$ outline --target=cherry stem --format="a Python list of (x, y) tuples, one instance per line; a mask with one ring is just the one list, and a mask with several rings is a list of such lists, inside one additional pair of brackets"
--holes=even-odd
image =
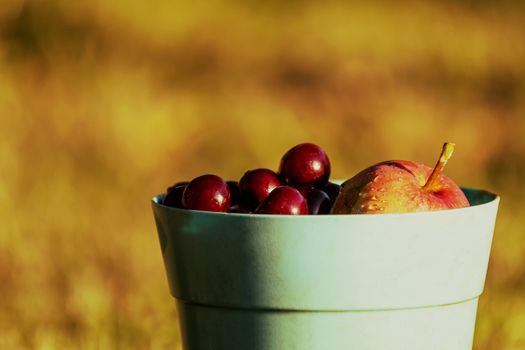
[(447, 162), (451, 157), (453, 153), (455, 145), (454, 143), (445, 142), (441, 152), (440, 157), (428, 179), (423, 187), (423, 189), (428, 191), (431, 190), (435, 181), (445, 166)]

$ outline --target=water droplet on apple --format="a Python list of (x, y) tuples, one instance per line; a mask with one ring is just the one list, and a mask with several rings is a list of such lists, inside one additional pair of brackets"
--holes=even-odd
[(368, 210), (377, 210), (379, 207), (375, 204), (369, 204), (367, 207)]

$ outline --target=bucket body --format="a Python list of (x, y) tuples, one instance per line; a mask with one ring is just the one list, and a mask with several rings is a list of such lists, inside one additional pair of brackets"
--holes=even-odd
[(440, 211), (398, 214), (291, 216), (215, 213), (171, 208), (161, 205), (162, 195), (153, 198), (153, 208), (171, 293), (177, 302), (184, 346), (185, 350), (214, 349), (433, 349), (471, 350), (478, 298), (483, 291), (499, 197), (486, 191), (463, 189), (472, 207)]

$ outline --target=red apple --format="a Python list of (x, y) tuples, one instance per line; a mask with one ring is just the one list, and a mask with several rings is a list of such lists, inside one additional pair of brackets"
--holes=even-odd
[(331, 212), (335, 214), (358, 214), (395, 213), (429, 211), (468, 207), (469, 203), (463, 192), (454, 181), (445, 175), (441, 171), (452, 154), (455, 144), (445, 143), (439, 160), (434, 169), (422, 164), (410, 161), (401, 160), (385, 161), (372, 166), (362, 171), (352, 178), (344, 183)]

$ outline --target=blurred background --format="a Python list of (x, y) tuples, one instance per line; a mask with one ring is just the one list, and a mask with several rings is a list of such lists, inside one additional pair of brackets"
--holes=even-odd
[(238, 179), (248, 169), (259, 167), (277, 168), (281, 155), (294, 144), (307, 141), (321, 145), (331, 157), (334, 178), (347, 179), (366, 166), (387, 159), (407, 159), (434, 165), (444, 140), (457, 142), (456, 152), (445, 172), (463, 186), (487, 188), (502, 195), (485, 294), (481, 297), (474, 349), (525, 350), (525, 185), (525, 67), (525, 5), (515, 1), (367, 1), (358, 2), (290, 0), (201, 1), (76, 1), (2, 0), (0, 14), (0, 349), (180, 349), (176, 310), (169, 293), (149, 200), (174, 182), (211, 172), (228, 179)]

